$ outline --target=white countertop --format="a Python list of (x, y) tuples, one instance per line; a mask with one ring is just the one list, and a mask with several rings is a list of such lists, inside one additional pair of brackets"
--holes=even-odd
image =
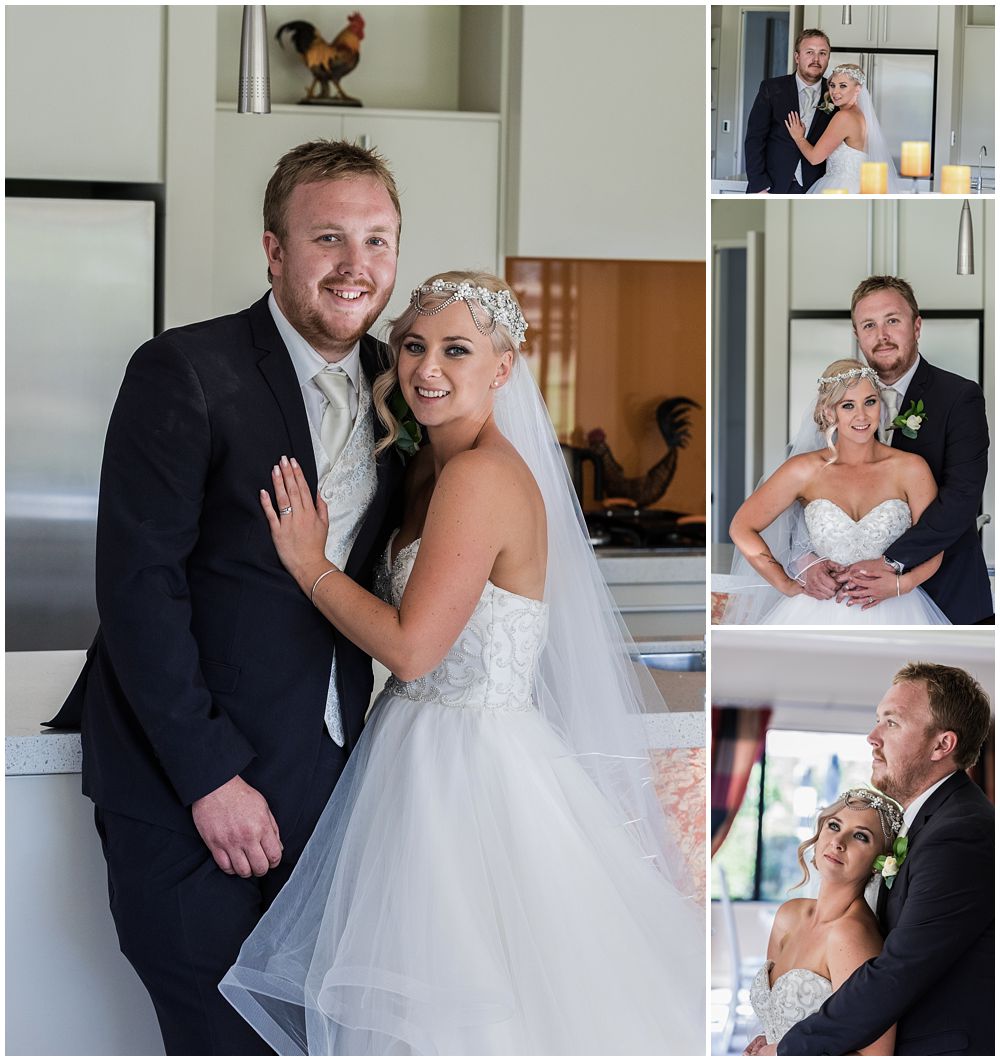
[[(43, 727), (42, 722), (55, 716), (76, 680), (85, 660), (85, 651), (6, 652), (6, 718), (5, 763), (7, 776), (77, 773), (81, 771), (82, 757), (79, 732), (74, 731), (52, 731)], [(705, 743), (705, 714), (703, 710), (682, 710), (646, 716), (646, 723), (652, 745), (656, 747), (703, 747)], [(701, 651), (702, 642), (659, 642), (640, 645), (643, 651)], [(664, 682), (688, 681), (697, 684), (703, 676), (681, 674), (667, 671), (655, 675), (661, 688)], [(684, 701), (697, 699), (685, 695)]]

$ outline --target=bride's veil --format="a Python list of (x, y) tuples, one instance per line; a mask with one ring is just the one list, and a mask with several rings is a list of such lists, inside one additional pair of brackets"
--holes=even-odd
[(863, 85), (860, 90), (858, 104), (866, 123), (866, 154), (869, 161), (886, 163), (888, 172), (887, 191), (890, 194), (903, 192), (904, 187), (897, 173), (889, 146), (875, 112), (872, 99), (867, 87)]
[[(728, 594), (724, 623), (729, 624), (757, 624), (784, 597), (752, 567), (739, 550), (735, 548), (730, 574), (712, 576), (712, 590)], [(794, 500), (761, 534), (772, 555), (791, 576), (795, 577), (804, 566), (803, 559), (810, 554), (810, 543), (802, 506)], [(787, 460), (800, 454), (824, 449), (827, 441), (812, 417), (815, 401), (813, 396), (803, 414), (797, 432), (789, 443), (781, 460), (764, 474), (755, 489), (768, 479)]]
[(650, 747), (643, 715), (666, 708), (650, 673), (638, 661), (638, 651), (600, 572), (562, 452), (537, 385), (523, 359), (517, 359), (510, 381), (497, 394), (494, 410), (497, 425), (527, 463), (543, 495), (548, 529), (548, 564), (544, 597), (549, 607), (547, 636), (540, 659), (536, 689), (539, 709), (614, 807), (622, 827), (633, 832), (644, 852), (683, 895), (693, 891), (688, 870), (656, 796)]

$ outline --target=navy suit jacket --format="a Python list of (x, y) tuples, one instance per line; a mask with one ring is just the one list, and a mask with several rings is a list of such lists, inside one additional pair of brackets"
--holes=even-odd
[[(748, 181), (747, 193), (754, 193), (769, 189), (774, 194), (790, 193), (798, 163), (802, 164), (802, 187), (805, 192), (825, 173), (826, 164), (812, 165), (801, 154), (784, 125), (787, 114), (799, 111), (799, 94), (794, 73), (762, 81), (748, 119), (745, 140), (745, 162)], [(817, 108), (805, 138), (814, 145), (825, 130), (832, 116)], [(827, 78), (821, 81), (820, 99), (827, 88)]]
[(922, 586), (954, 624), (972, 624), (991, 616), (993, 609), (988, 573), (976, 524), (988, 472), (989, 433), (983, 392), (975, 382), (935, 367), (922, 358), (899, 407), (902, 414), (912, 403), (923, 399), (926, 415), (915, 439), (908, 439), (899, 428), (893, 432), (893, 447), (916, 453), (926, 460), (938, 485), (938, 495), (921, 516), (919, 521), (887, 550), (888, 557), (910, 568), (943, 551), (941, 568)]
[(909, 848), (891, 890), (882, 885), (877, 906), (885, 941), (881, 954), (865, 963), (829, 998), (820, 1011), (795, 1025), (778, 1043), (779, 1055), (844, 1055), (868, 1045), (896, 1022), (896, 1055), (994, 1055), (994, 809), (984, 794), (962, 771), (950, 776), (927, 800), (908, 831)]
[[(107, 810), (179, 831), (194, 832), (189, 804), (238, 774), (266, 797), (283, 835), (296, 823), (309, 788), (333, 788), (331, 743), (323, 722), (331, 659), (336, 648), (340, 701), (348, 750), (359, 737), (373, 682), (370, 658), (340, 634), (310, 603), (278, 560), (258, 495), (270, 485), (270, 470), (283, 454), (298, 458), (313, 493), (318, 479), (307, 416), (293, 365), (264, 298), (240, 313), (164, 332), (133, 354), (109, 423), (102, 467), (97, 534), (97, 598), (100, 626), (82, 673), (53, 725), (82, 728), (84, 793)], [(403, 468), (394, 447), (379, 457), (377, 489), (345, 569), (352, 578), (367, 586), (397, 514)], [(387, 348), (365, 336), (360, 359), (369, 379), (388, 362)]]

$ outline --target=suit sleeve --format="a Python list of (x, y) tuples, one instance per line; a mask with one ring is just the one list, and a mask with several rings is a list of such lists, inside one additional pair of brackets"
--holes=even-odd
[(781, 1040), (776, 1051), (784, 1055), (845, 1055), (869, 1045), (925, 996), (991, 923), (994, 909), (993, 823), (982, 819), (952, 820), (950, 829), (922, 838), (919, 870), (915, 866), (899, 920), (886, 938), (882, 954), (861, 966), (816, 1013), (791, 1028)]
[(748, 180), (747, 193), (762, 192), (770, 187), (771, 182), (766, 170), (766, 147), (771, 119), (770, 102), (766, 82), (762, 81), (748, 118), (744, 145), (745, 153), (745, 163)]
[(124, 695), (183, 804), (188, 805), (238, 774), (255, 756), (253, 747), (214, 702), (201, 676), (198, 647), (191, 629), (192, 607), (185, 566), (197, 541), (206, 483), (210, 471), (211, 429), (207, 403), (198, 377), (183, 353), (161, 337), (140, 348), (130, 362), (110, 420), (102, 467), (97, 536), (97, 602), (106, 646)]
[(917, 566), (950, 546), (976, 522), (988, 473), (989, 433), (983, 392), (977, 387), (969, 385), (950, 411), (946, 432), (945, 456), (937, 495), (921, 516), (917, 524), (901, 536), (888, 550), (889, 558), (903, 563), (905, 570)]

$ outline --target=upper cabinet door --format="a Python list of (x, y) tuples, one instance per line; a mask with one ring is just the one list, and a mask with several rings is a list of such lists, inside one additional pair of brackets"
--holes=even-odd
[(6, 8), (6, 177), (21, 178), (157, 183), (163, 180), (162, 152), (163, 74), (163, 8), (159, 6), (12, 6)]
[(852, 5), (852, 20), (850, 25), (842, 25), (843, 6), (839, 5), (805, 5), (804, 28), (819, 28), (829, 36), (833, 50), (841, 51), (850, 48), (867, 48), (876, 47), (880, 14), (880, 5)]
[(938, 36), (938, 7), (934, 5), (880, 5), (880, 26), (877, 47), (888, 48), (936, 49)]

